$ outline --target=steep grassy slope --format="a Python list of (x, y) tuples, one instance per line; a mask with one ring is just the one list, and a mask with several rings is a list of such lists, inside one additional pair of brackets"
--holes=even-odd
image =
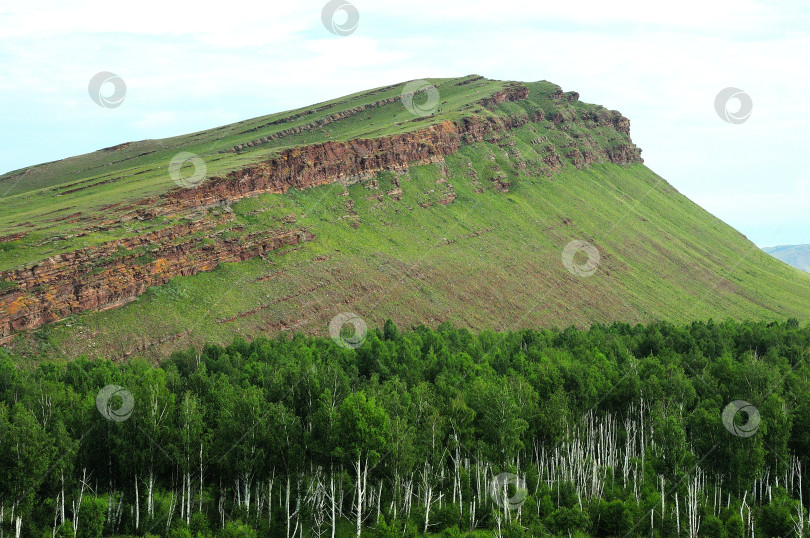
[[(279, 149), (336, 140), (345, 141), (360, 138), (375, 138), (419, 129), (446, 120), (452, 120), (481, 107), (475, 102), (504, 88), (507, 83), (470, 76), (462, 80), (472, 81), (459, 87), (457, 79), (430, 79), (442, 95), (442, 102), (432, 116), (416, 117), (405, 110), (400, 101), (402, 85), (389, 86), (345, 97), (303, 109), (280, 113), (173, 138), (124, 143), (92, 153), (0, 175), (0, 196), (4, 210), (0, 214), (0, 237), (25, 235), (24, 249), (13, 249), (18, 243), (12, 242), (0, 251), (0, 270), (38, 261), (48, 256), (119, 238), (161, 229), (173, 223), (164, 219), (157, 219), (131, 226), (138, 202), (157, 197), (177, 187), (166, 171), (172, 158), (181, 150), (197, 154), (205, 160), (209, 177), (225, 174), (278, 153)], [(278, 137), (261, 143), (253, 142)]]
[[(707, 317), (773, 319), (810, 315), (810, 277), (771, 258), (734, 230), (689, 201), (641, 163), (626, 133), (630, 126), (619, 114), (582, 102), (549, 83), (526, 83), (527, 96), (495, 102), (486, 98), (511, 87), (508, 83), (469, 78), (436, 80), (443, 101), (434, 117), (413, 119), (398, 100), (402, 86), (381, 89), (295, 113), (271, 116), (168, 141), (144, 142), (113, 151), (121, 160), (94, 154), (22, 172), (38, 179), (2, 200), (11, 211), (0, 216), (0, 235), (25, 234), (0, 244), (0, 269), (40, 266), (44, 257), (179, 226), (200, 226), (156, 249), (144, 242), (105, 250), (94, 271), (76, 276), (76, 284), (109, 273), (108, 283), (131, 275), (121, 268), (141, 264), (149, 277), (160, 276), (167, 248), (181, 248), (196, 269), (143, 282), (161, 283), (122, 308), (77, 314), (7, 342), (33, 354), (161, 355), (176, 347), (292, 329), (325, 335), (329, 320), (342, 311), (354, 311), (372, 325), (390, 317), (401, 324), (451, 322), (470, 327), (507, 329), (533, 325), (584, 325), (596, 321), (688, 320)], [(243, 185), (267, 172), (265, 162), (289, 148), (312, 143), (398, 136), (404, 133), (420, 137), (407, 148), (425, 149), (427, 157), (408, 166), (385, 161), (381, 169), (299, 189), (262, 192), (210, 205), (205, 183), (198, 189), (178, 192), (166, 173), (166, 162), (180, 149), (204, 156), (210, 173), (222, 176), (219, 186)], [(579, 276), (567, 270), (562, 259), (564, 248), (576, 239), (590, 242), (601, 257), (593, 276)], [(14, 290), (17, 309), (52, 292), (47, 284), (36, 289)], [(260, 237), (263, 248), (221, 257), (218, 253)], [(200, 207), (171, 206), (176, 194), (205, 200)], [(304, 236), (267, 247), (266, 233)], [(109, 306), (119, 306), (138, 295), (130, 290)], [(0, 185), (12, 185), (19, 176), (0, 177)], [(291, 126), (309, 125), (302, 133), (283, 131)], [(369, 157), (362, 153), (349, 161), (364, 164)], [(131, 265), (110, 265), (119, 258)], [(279, 117), (294, 118), (272, 125)], [(0, 284), (13, 289), (14, 280)]]
[(810, 245), (784, 245), (780, 246), (763, 248), (764, 251), (778, 259), (790, 265), (806, 272), (810, 272)]

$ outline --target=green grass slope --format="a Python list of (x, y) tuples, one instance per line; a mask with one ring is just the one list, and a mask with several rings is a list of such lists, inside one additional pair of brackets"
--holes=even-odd
[[(645, 166), (601, 163), (580, 169), (562, 155), (563, 168), (552, 175), (542, 165), (552, 143), (557, 149), (587, 144), (577, 126), (562, 132), (548, 121), (523, 125), (494, 140), (465, 146), (442, 163), (414, 166), (404, 173), (386, 172), (347, 187), (339, 183), (283, 194), (265, 194), (233, 203), (234, 227), (246, 233), (271, 227), (309, 228), (316, 240), (258, 259), (222, 265), (210, 273), (176, 278), (118, 309), (77, 315), (16, 339), (11, 345), (28, 354), (159, 357), (176, 348), (288, 330), (326, 335), (329, 321), (340, 312), (356, 312), (371, 326), (391, 318), (401, 325), (447, 321), (475, 329), (579, 325), (616, 320), (631, 322), (717, 318), (761, 319), (810, 318), (810, 276), (773, 259), (739, 233), (686, 198)], [(113, 202), (155, 196), (175, 186), (165, 178), (165, 164), (180, 148), (210, 157), (209, 172), (220, 173), (256, 161), (282, 147), (322, 140), (382, 136), (481, 111), (474, 101), (506, 84), (482, 79), (457, 87), (458, 79), (438, 80), (443, 102), (435, 117), (412, 120), (397, 102), (325, 126), (332, 132), (309, 131), (233, 154), (224, 150), (321, 115), (398, 95), (401, 85), (352, 96), (309, 109), (260, 118), (170, 141), (146, 141), (120, 150), (122, 158), (114, 161), (96, 153), (27, 170), (38, 178), (4, 199), (11, 211), (0, 216), (0, 235), (28, 228), (29, 234), (0, 253), (0, 268), (14, 267), (59, 252), (171, 224), (171, 218), (121, 224), (80, 235), (69, 221), (54, 219), (54, 212), (115, 220), (114, 210), (101, 210)], [(565, 246), (576, 240), (588, 241), (599, 251), (600, 261), (593, 276), (579, 276), (566, 269), (562, 259)], [(543, 107), (547, 118), (557, 105), (547, 101), (549, 83), (532, 83), (527, 102), (502, 104), (498, 113), (515, 115)], [(608, 131), (589, 130), (603, 148), (614, 143)], [(0, 177), (0, 186), (15, 181), (13, 174)], [(271, 122), (298, 114), (303, 116), (277, 125)], [(592, 106), (576, 102), (564, 112)], [(497, 185), (509, 183), (508, 193)]]
[[(508, 82), (488, 80), (472, 75), (459, 79), (428, 79), (440, 93), (442, 101), (432, 116), (416, 117), (405, 110), (399, 98), (403, 90), (402, 84), (375, 89), (296, 110), (270, 115), (173, 138), (125, 143), (84, 155), (30, 167), (0, 175), (0, 236), (25, 234), (25, 241), (0, 244), (0, 270), (10, 269), (54, 255), (120, 238), (161, 229), (175, 222), (162, 218), (134, 224), (127, 217), (132, 203), (159, 196), (177, 187), (167, 172), (171, 159), (181, 151), (195, 153), (206, 161), (208, 177), (222, 175), (267, 158), (286, 148), (329, 141), (345, 141), (360, 138), (374, 138), (421, 129), (445, 120), (455, 120), (482, 109), (475, 102), (504, 88)], [(272, 138), (267, 142), (253, 146), (246, 145), (262, 138)], [(236, 153), (229, 150), (239, 145), (246, 146)]]

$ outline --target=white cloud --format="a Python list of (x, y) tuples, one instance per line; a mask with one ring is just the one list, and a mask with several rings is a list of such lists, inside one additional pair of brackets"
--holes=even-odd
[[(349, 93), (409, 79), (479, 74), (495, 78), (526, 80), (548, 79), (581, 93), (582, 99), (621, 110), (632, 122), (634, 139), (644, 150), (647, 164), (720, 217), (756, 201), (774, 219), (787, 218), (780, 208), (794, 200), (792, 179), (808, 145), (810, 78), (805, 65), (810, 54), (810, 10), (801, 0), (686, 0), (676, 3), (655, 3), (648, 0), (582, 1), (573, 8), (564, 2), (456, 0), (412, 0), (408, 2), (353, 0), (361, 13), (359, 29), (351, 37), (337, 38), (321, 25), (322, 0), (283, 3), (247, 0), (232, 4), (146, 0), (121, 10), (106, 2), (73, 0), (46, 0), (0, 8), (5, 30), (0, 37), (0, 93), (0, 123), (14, 128), (0, 130), (0, 172), (129, 140), (173, 135), (334, 98)], [(114, 110), (100, 109), (86, 96), (88, 79), (103, 69), (123, 76), (129, 89), (124, 105)], [(738, 86), (750, 94), (755, 104), (751, 118), (743, 125), (724, 124), (713, 110), (714, 95), (725, 86)], [(794, 211), (784, 234), (810, 222)], [(756, 225), (740, 220), (732, 222), (754, 238)], [(43, 133), (53, 133), (51, 144), (41, 144)]]

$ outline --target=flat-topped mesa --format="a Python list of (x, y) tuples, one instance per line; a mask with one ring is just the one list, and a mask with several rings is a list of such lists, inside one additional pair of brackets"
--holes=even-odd
[[(309, 123), (282, 130), (258, 139), (231, 147), (227, 152), (236, 153), (249, 148), (256, 147), (280, 139), (309, 131), (315, 131), (335, 122), (346, 119), (364, 112), (400, 101), (403, 96), (397, 95), (331, 114)], [(489, 108), (508, 100), (526, 99), (528, 95), (528, 88), (521, 84), (515, 83), (491, 96), (478, 101), (479, 105)], [(271, 122), (270, 124), (284, 123), (303, 114), (299, 114)]]
[[(455, 122), (447, 121), (411, 132), (379, 138), (357, 139), (344, 142), (332, 141), (283, 150), (277, 155), (264, 161), (229, 173), (223, 177), (213, 177), (195, 189), (176, 188), (163, 197), (167, 204), (157, 211), (161, 214), (171, 214), (191, 208), (212, 205), (264, 193), (283, 193), (292, 188), (303, 189), (338, 182), (350, 183), (371, 177), (378, 172), (388, 170), (402, 170), (412, 166), (442, 161), (445, 156), (457, 152), (463, 144), (471, 144), (483, 141), (491, 134), (517, 128), (529, 122), (540, 122), (547, 119), (541, 109), (531, 116), (467, 116)], [(617, 112), (602, 109), (572, 118), (557, 111), (550, 120), (555, 127), (568, 123), (581, 123), (612, 127), (624, 135), (629, 135), (629, 120)], [(600, 154), (575, 158), (571, 162), (597, 162), (601, 160), (622, 164), (641, 162), (640, 151), (628, 138), (627, 142), (610, 147), (602, 148)], [(483, 108), (494, 109), (499, 103), (528, 99), (529, 89), (521, 84), (514, 84), (478, 102)], [(576, 92), (560, 92), (558, 98), (566, 102), (578, 99)]]
[[(555, 133), (555, 145), (546, 136), (539, 136), (530, 143), (542, 149), (537, 170), (545, 166), (543, 173), (554, 173), (564, 166), (563, 157), (578, 169), (599, 161), (623, 164), (642, 162), (640, 151), (629, 138), (629, 120), (617, 112), (594, 106), (577, 104), (579, 95), (553, 86), (542, 97), (550, 100), (549, 114), (527, 102), (525, 111), (501, 106), (509, 101), (519, 103), (529, 98), (530, 90), (523, 84), (513, 83), (475, 103), (474, 112), (455, 121), (446, 120), (420, 129), (386, 137), (327, 142), (286, 149), (271, 158), (208, 180), (195, 189), (177, 188), (159, 197), (140, 201), (139, 218), (188, 213), (196, 208), (215, 206), (262, 193), (283, 193), (292, 188), (303, 189), (338, 182), (348, 184), (373, 177), (377, 172), (406, 170), (411, 166), (442, 162), (446, 156), (459, 151), (463, 145), (502, 141), (506, 133), (531, 123)], [(213, 270), (221, 263), (243, 261), (283, 247), (315, 239), (308, 230), (268, 230), (225, 241), (216, 231), (221, 222), (209, 217), (195, 224), (174, 226), (162, 230), (58, 255), (25, 268), (0, 273), (0, 336), (0, 344), (10, 339), (16, 331), (35, 328), (77, 312), (113, 308), (134, 300), (150, 286), (166, 284), (172, 277)], [(452, 204), (454, 195), (438, 203)], [(342, 115), (355, 113), (354, 109), (334, 115)]]
[[(169, 202), (170, 212), (198, 206), (203, 206), (262, 193), (282, 193), (291, 188), (307, 188), (335, 182), (362, 179), (384, 170), (400, 170), (412, 165), (426, 164), (442, 160), (445, 155), (456, 152), (464, 141), (481, 141), (462, 137), (481, 119), (476, 118), (473, 122), (465, 121), (458, 125), (447, 121), (418, 130), (386, 137), (336, 142), (332, 141), (285, 150), (263, 162), (229, 173), (224, 177), (213, 177), (195, 189), (175, 189), (164, 196)], [(521, 84), (514, 84), (478, 102), (482, 107), (491, 108), (502, 102), (526, 99), (529, 94), (528, 88)], [(393, 102), (401, 97), (393, 97), (333, 115), (312, 124), (318, 126), (347, 117), (361, 111)], [(509, 128), (513, 126), (486, 123), (485, 130)], [(287, 133), (294, 134), (310, 127), (301, 125)], [(249, 144), (256, 145), (269, 141), (270, 137)], [(237, 151), (243, 148), (236, 146), (231, 151)]]

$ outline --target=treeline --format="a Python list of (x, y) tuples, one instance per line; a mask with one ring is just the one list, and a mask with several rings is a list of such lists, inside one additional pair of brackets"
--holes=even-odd
[(288, 335), (176, 353), (157, 366), (137, 360), (119, 363), (103, 360), (47, 361), (25, 370), (11, 354), (0, 350), (0, 526), (3, 536), (326, 536), (592, 536), (803, 536), (810, 528), (806, 506), (810, 449), (810, 382), (807, 362), (810, 330), (791, 319), (784, 323), (695, 322), (689, 325), (596, 325), (585, 331), (576, 329), (473, 333), (446, 325), (401, 331), (391, 322), (369, 332), (358, 349), (346, 349), (329, 339)]

